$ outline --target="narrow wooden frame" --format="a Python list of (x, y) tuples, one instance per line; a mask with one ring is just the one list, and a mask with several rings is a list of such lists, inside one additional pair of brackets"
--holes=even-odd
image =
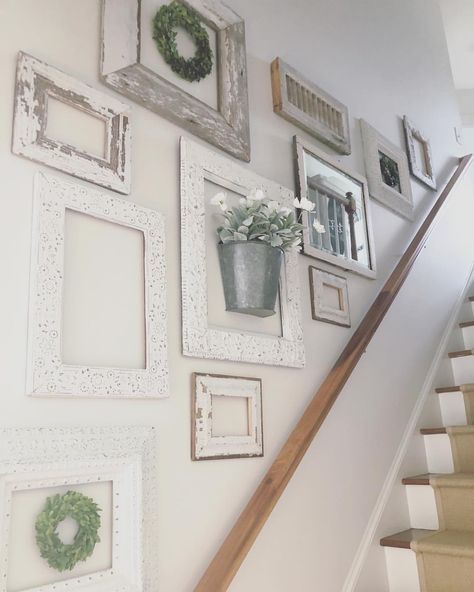
[(90, 592), (100, 590), (111, 592), (121, 589), (125, 592), (155, 592), (158, 587), (155, 555), (158, 542), (157, 511), (156, 435), (154, 428), (134, 426), (119, 427), (1, 428), (0, 434), (0, 592), (7, 592), (10, 512), (12, 496), (18, 491), (60, 486), (74, 487), (81, 484), (108, 481), (113, 483), (111, 505), (113, 531), (112, 536), (112, 568), (77, 577), (59, 574), (56, 582), (29, 588), (23, 592), (65, 592), (74, 587)]
[(217, 31), (218, 110), (214, 109), (189, 94), (140, 63), (140, 10), (141, 0), (103, 0), (103, 8), (101, 72), (104, 83), (147, 108), (183, 127), (192, 133), (242, 160), (250, 161), (250, 141), (248, 107), (247, 76), (244, 21), (228, 7), (218, 0), (186, 0), (186, 4), (196, 10), (204, 22)]
[[(42, 163), (80, 178), (125, 194), (130, 192), (131, 177), (130, 116), (129, 107), (116, 99), (97, 90), (51, 66), (44, 63), (27, 54), (20, 52), (18, 57), (15, 96), (15, 107), (12, 149), (14, 153)], [(105, 151), (104, 158), (86, 152), (78, 148), (47, 136), (48, 101), (51, 97), (71, 107), (84, 112), (104, 122), (106, 130)]]
[[(192, 400), (192, 460), (205, 460), (229, 458), (262, 457), (264, 453), (263, 438), (262, 397), (262, 379), (228, 376), (224, 375), (193, 373)], [(249, 434), (245, 436), (212, 436), (213, 411), (212, 402), (212, 396), (237, 397), (243, 397), (247, 399), (247, 403), (249, 426)]]
[[(309, 273), (311, 303), (312, 319), (346, 327), (351, 327), (349, 300), (347, 279), (343, 277), (309, 265), (308, 269)], [(335, 308), (324, 304), (322, 296), (324, 284), (338, 291), (339, 304), (339, 308)]]
[[(408, 158), (411, 174), (431, 189), (436, 190), (437, 186), (433, 166), (433, 162), (430, 142), (412, 123), (405, 115), (403, 120), (405, 136), (407, 148)], [(419, 158), (415, 146), (416, 141), (420, 143), (423, 151), (423, 155), (425, 162), (425, 167), (419, 162)]]
[(308, 80), (296, 70), (277, 57), (271, 64), (272, 90), (274, 112), (306, 131), (341, 154), (351, 154), (351, 146), (348, 108), (336, 99), (316, 85)]
[(181, 138), (181, 242), (183, 354), (187, 356), (303, 368), (305, 360), (302, 326), (298, 266), (298, 257), (296, 251), (286, 252), (280, 280), (280, 299), (282, 323), (282, 337), (208, 327), (208, 319), (206, 253), (205, 230), (205, 208), (204, 183), (208, 180), (237, 193), (247, 194), (252, 188), (260, 188), (268, 196), (287, 207), (293, 207), (294, 193), (288, 189), (257, 175), (247, 168), (192, 141)]
[[(33, 396), (151, 397), (156, 398), (169, 396), (168, 381), (165, 260), (164, 247), (164, 218), (157, 212), (100, 192), (86, 186), (69, 183), (59, 178), (38, 173), (35, 179), (35, 197), (30, 286), (30, 309), (28, 339), (27, 393)], [(146, 369), (111, 368), (71, 365), (64, 364), (61, 359), (62, 294), (64, 251), (64, 224), (66, 209), (76, 211), (141, 231), (144, 239)]]
[(308, 197), (308, 190), (304, 156), (306, 151), (335, 169), (361, 186), (362, 190), (364, 212), (366, 225), (367, 245), (370, 266), (367, 267), (358, 262), (318, 248), (310, 243), (310, 217), (307, 211), (301, 211), (301, 221), (303, 225), (303, 241), (302, 252), (306, 255), (326, 262), (341, 268), (372, 279), (376, 278), (376, 263), (369, 194), (366, 178), (348, 169), (335, 158), (322, 151), (313, 144), (298, 136), (294, 136), (294, 145), (297, 191), (301, 197)]
[[(382, 135), (362, 118), (360, 122), (363, 142), (364, 154), (369, 190), (372, 197), (396, 213), (412, 221), (414, 216), (414, 208), (407, 155), (399, 148)], [(401, 192), (383, 182), (379, 158), (380, 153), (384, 154), (396, 163), (398, 169)]]

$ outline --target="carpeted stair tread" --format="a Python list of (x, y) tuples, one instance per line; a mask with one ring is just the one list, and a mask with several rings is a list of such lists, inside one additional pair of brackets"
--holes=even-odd
[(464, 350), (456, 351), (448, 353), (449, 358), (454, 358), (463, 357), (467, 356), (474, 355), (474, 350), (472, 349), (468, 349)]
[(452, 386), (439, 387), (435, 389), (435, 392), (439, 394), (447, 393), (462, 392), (467, 392), (474, 391), (474, 383), (469, 383), (465, 384)]
[(459, 327), (461, 328), (465, 328), (469, 327), (474, 326), (474, 320), (469, 320), (471, 321), (466, 321), (459, 323)]
[(412, 543), (435, 533), (437, 531), (425, 529), (410, 529), (385, 537), (380, 540), (380, 545), (386, 547), (410, 549)]
[(448, 433), (464, 435), (465, 434), (474, 434), (474, 425), (465, 425), (461, 426), (451, 426), (443, 427), (425, 428), (421, 428), (419, 432), (423, 435), (444, 434), (450, 434)]
[(474, 532), (466, 531), (445, 530), (443, 531), (438, 531), (429, 536), (414, 539), (410, 544), (411, 549), (418, 553), (427, 553), (448, 555), (468, 557), (474, 557)]

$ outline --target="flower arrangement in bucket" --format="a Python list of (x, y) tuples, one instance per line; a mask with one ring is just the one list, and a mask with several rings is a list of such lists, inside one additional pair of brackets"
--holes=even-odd
[[(220, 192), (211, 199), (211, 203), (219, 209), (224, 222), (216, 229), (219, 239), (218, 250), (226, 307), (227, 311), (253, 315), (259, 317), (266, 317), (274, 314), (282, 261), (284, 252), (293, 249), (298, 249), (301, 243), (303, 226), (297, 221), (294, 210), (266, 197), (261, 189), (252, 189), (246, 197), (242, 197), (237, 206), (229, 207), (226, 192)], [(305, 199), (295, 199), (294, 204), (296, 208), (311, 211), (315, 206), (313, 202)]]

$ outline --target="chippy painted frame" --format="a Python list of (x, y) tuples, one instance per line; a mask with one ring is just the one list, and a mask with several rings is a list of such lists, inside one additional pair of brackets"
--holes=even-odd
[(367, 180), (361, 175), (347, 168), (336, 159), (321, 150), (313, 144), (298, 136), (294, 136), (294, 147), (296, 171), (297, 191), (300, 196), (308, 198), (308, 191), (304, 157), (306, 151), (338, 170), (344, 175), (352, 179), (362, 187), (363, 202), (365, 214), (368, 253), (369, 255), (370, 267), (366, 267), (357, 262), (315, 247), (310, 241), (310, 220), (308, 212), (301, 210), (301, 222), (303, 226), (303, 239), (302, 252), (306, 255), (326, 262), (341, 268), (372, 279), (376, 279), (376, 262), (372, 223), (371, 210)]
[(305, 357), (302, 326), (298, 266), (298, 257), (296, 251), (286, 252), (280, 280), (280, 296), (282, 323), (282, 336), (263, 335), (208, 327), (208, 318), (205, 228), (205, 208), (204, 183), (206, 179), (228, 189), (244, 194), (253, 188), (261, 188), (266, 195), (292, 209), (294, 196), (292, 191), (260, 176), (227, 158), (190, 140), (181, 137), (181, 248), (182, 292), (182, 336), (183, 354), (187, 356), (302, 368), (305, 363)]
[[(128, 105), (85, 84), (55, 68), (20, 51), (18, 58), (15, 97), (15, 108), (12, 147), (13, 152), (104, 187), (126, 194), (130, 193), (131, 177), (131, 147), (130, 114)], [(78, 148), (47, 136), (48, 101), (50, 97), (103, 121), (106, 129), (104, 158), (91, 154)]]
[[(407, 146), (408, 158), (411, 174), (431, 189), (436, 190), (437, 186), (433, 165), (431, 146), (429, 141), (413, 124), (405, 115), (403, 120), (406, 143)], [(423, 152), (427, 171), (419, 161), (418, 155), (414, 145), (416, 141), (420, 142)]]
[(194, 9), (207, 24), (217, 32), (217, 49), (216, 62), (218, 78), (218, 110), (207, 105), (143, 65), (140, 61), (140, 12), (141, 0), (103, 0), (101, 73), (104, 83), (147, 108), (168, 119), (241, 160), (250, 161), (250, 142), (245, 35), (245, 27), (243, 19), (218, 0), (186, 0), (185, 4)]
[[(29, 316), (27, 393), (33, 396), (45, 396), (142, 397), (157, 398), (169, 396), (168, 385), (166, 282), (164, 224), (163, 216), (157, 212), (82, 185), (71, 183), (60, 178), (37, 173), (35, 180), (35, 196), (30, 285), (30, 311)], [(61, 358), (61, 333), (63, 265), (64, 259), (64, 230), (65, 214), (68, 209), (142, 231), (144, 239), (146, 369), (95, 367), (63, 364)]]
[[(361, 118), (360, 122), (369, 190), (372, 197), (396, 213), (412, 221), (414, 217), (414, 208), (407, 155), (401, 149), (391, 142), (365, 121)], [(395, 161), (398, 168), (401, 193), (384, 183), (380, 169), (379, 156), (379, 151)]]
[[(312, 319), (325, 322), (345, 327), (351, 327), (348, 287), (347, 279), (346, 278), (312, 266), (308, 266), (309, 275), (311, 303)], [(337, 290), (339, 299), (340, 308), (338, 309), (325, 305), (322, 301), (323, 285), (327, 285)]]
[(271, 63), (272, 92), (274, 112), (301, 128), (339, 153), (347, 155), (351, 154), (351, 144), (348, 107), (306, 78), (278, 57)]
[[(211, 374), (193, 373), (192, 400), (192, 460), (208, 460), (230, 458), (260, 457), (264, 456), (263, 435), (262, 400), (262, 379)], [(212, 436), (212, 396), (239, 397), (247, 398), (249, 429), (249, 435), (243, 436)]]
[(70, 578), (28, 589), (28, 592), (66, 592), (73, 586), (89, 592), (103, 591), (112, 592), (119, 589), (125, 592), (155, 592), (158, 588), (158, 581), (155, 555), (158, 542), (156, 443), (156, 432), (154, 428), (135, 426), (112, 427), (0, 428), (0, 592), (7, 592), (9, 526), (10, 518), (8, 510), (12, 494), (16, 490), (79, 484), (100, 481), (113, 481), (113, 505), (112, 568), (83, 576)]

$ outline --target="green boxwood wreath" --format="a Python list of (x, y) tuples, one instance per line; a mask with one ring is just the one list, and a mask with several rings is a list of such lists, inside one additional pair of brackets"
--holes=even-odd
[[(213, 55), (210, 45), (208, 33), (202, 24), (196, 11), (174, 0), (170, 5), (162, 5), (153, 19), (153, 37), (161, 54), (166, 62), (176, 74), (191, 82), (198, 81), (209, 75), (212, 69)], [(194, 57), (187, 59), (179, 54), (176, 42), (176, 27), (181, 27), (187, 31), (197, 46)]]
[[(61, 572), (73, 569), (78, 562), (83, 561), (91, 556), (96, 545), (100, 540), (98, 533), (101, 522), (99, 512), (101, 511), (97, 504), (90, 498), (76, 491), (69, 491), (63, 495), (58, 494), (48, 497), (43, 511), (38, 515), (35, 525), (36, 535), (36, 541), (42, 557), (46, 560), (51, 567)], [(66, 517), (70, 517), (77, 521), (79, 527), (72, 544), (64, 544), (60, 539), (56, 531), (57, 527)]]

